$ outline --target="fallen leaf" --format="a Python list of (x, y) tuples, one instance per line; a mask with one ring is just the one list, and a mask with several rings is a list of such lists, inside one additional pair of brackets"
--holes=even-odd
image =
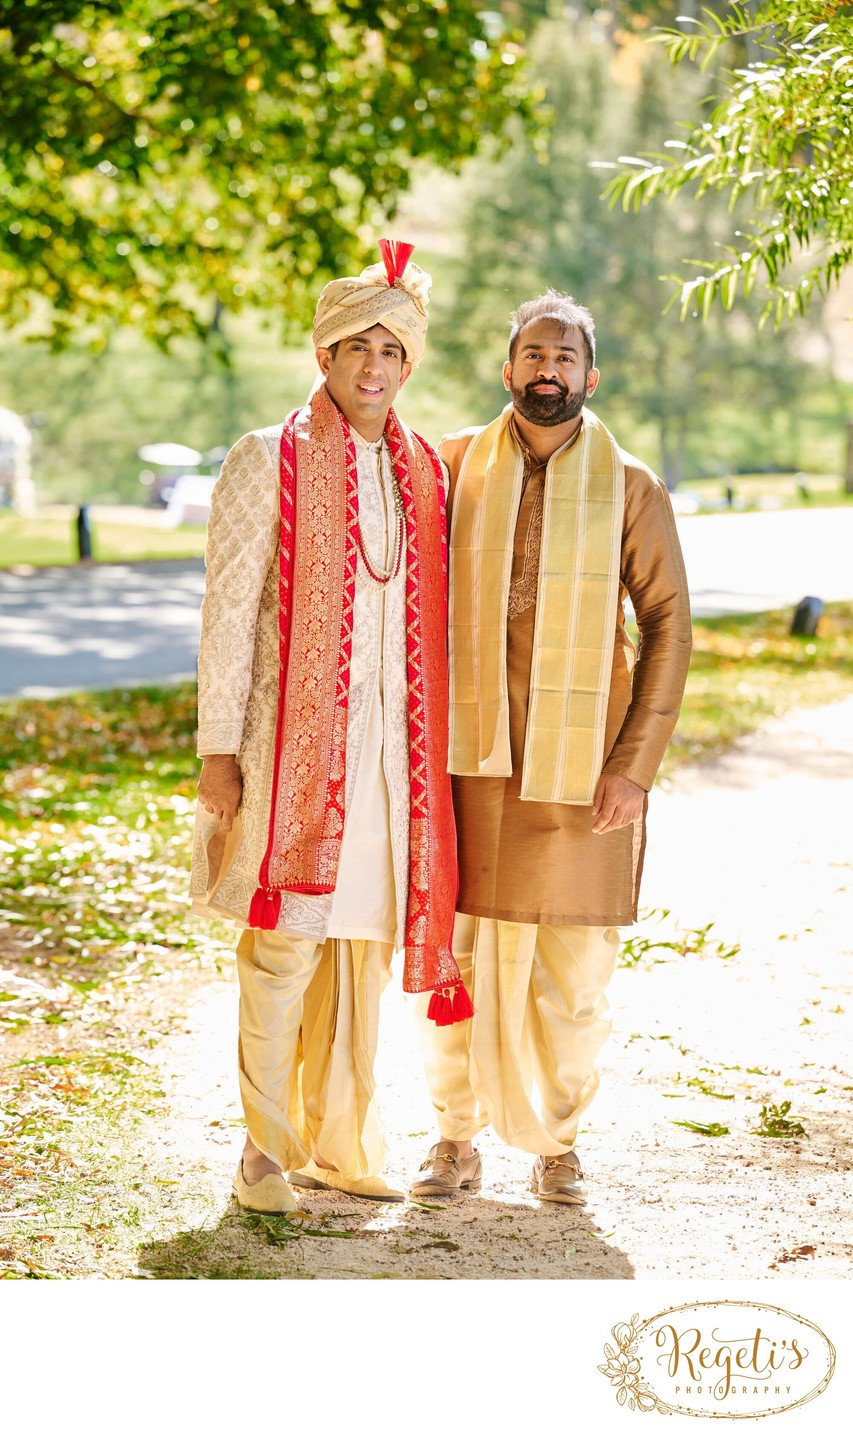
[(775, 1258), (775, 1263), (788, 1263), (799, 1260), (814, 1259), (816, 1251), (813, 1245), (807, 1244), (801, 1244), (789, 1250), (785, 1250)]

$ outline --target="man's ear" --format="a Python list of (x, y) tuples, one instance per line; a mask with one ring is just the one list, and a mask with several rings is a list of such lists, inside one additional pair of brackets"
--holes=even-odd
[(402, 362), (400, 381), (399, 383), (401, 388), (405, 384), (412, 372), (413, 366), (411, 362), (406, 360)]
[(586, 391), (587, 397), (591, 397), (597, 387), (600, 377), (600, 372), (595, 368), (591, 368), (588, 372), (586, 378)]
[(316, 348), (315, 353), (316, 359), (321, 372), (324, 378), (328, 378), (333, 357), (330, 348)]
[(507, 391), (511, 391), (511, 382), (512, 366), (511, 362), (508, 360), (503, 363), (502, 375), (504, 387)]

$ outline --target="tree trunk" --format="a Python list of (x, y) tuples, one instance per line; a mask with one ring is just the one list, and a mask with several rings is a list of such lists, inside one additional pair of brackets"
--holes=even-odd
[(684, 477), (688, 424), (685, 416), (679, 416), (676, 436), (671, 434), (671, 423), (664, 415), (659, 422), (659, 438), (662, 468), (662, 476), (669, 492), (675, 490)]
[(846, 459), (845, 478), (844, 485), (846, 493), (853, 494), (853, 421), (848, 420), (846, 424)]

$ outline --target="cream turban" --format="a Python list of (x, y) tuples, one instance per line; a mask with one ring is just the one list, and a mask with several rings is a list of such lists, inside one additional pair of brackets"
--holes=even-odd
[(423, 357), (428, 320), (427, 307), (431, 285), (431, 277), (408, 259), (415, 246), (380, 239), (379, 248), (384, 262), (369, 266), (357, 277), (348, 277), (328, 283), (319, 297), (314, 318), (313, 339), (315, 347), (329, 347), (343, 338), (381, 324), (399, 340), (405, 350), (407, 360), (415, 367)]

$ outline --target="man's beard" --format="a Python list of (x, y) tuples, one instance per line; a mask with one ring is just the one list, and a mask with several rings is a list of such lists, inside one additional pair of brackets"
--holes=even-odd
[(530, 422), (543, 427), (550, 427), (560, 425), (579, 416), (585, 403), (586, 395), (585, 387), (579, 392), (575, 393), (560, 384), (560, 393), (554, 394), (539, 393), (535, 384), (530, 384), (522, 389), (511, 384), (511, 395), (514, 406), (521, 415)]

